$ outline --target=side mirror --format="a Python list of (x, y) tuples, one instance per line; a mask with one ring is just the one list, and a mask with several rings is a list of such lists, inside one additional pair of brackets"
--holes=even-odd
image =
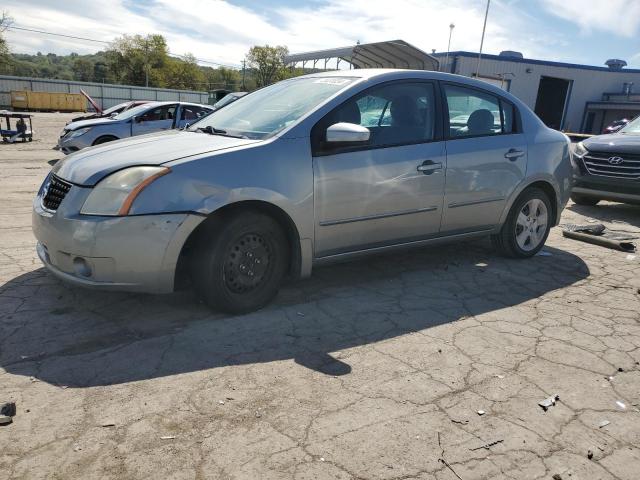
[(327, 128), (326, 135), (326, 141), (334, 143), (346, 142), (367, 142), (370, 138), (370, 132), (368, 128), (356, 124), (343, 122), (341, 123), (337, 123)]

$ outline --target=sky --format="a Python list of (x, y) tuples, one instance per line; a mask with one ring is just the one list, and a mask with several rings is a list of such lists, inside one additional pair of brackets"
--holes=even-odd
[[(239, 66), (252, 45), (286, 45), (291, 53), (345, 46), (369, 42), (402, 39), (429, 53), (433, 49), (439, 52), (446, 51), (450, 24), (455, 23), (450, 50), (478, 51), (487, 0), (170, 0), (3, 0), (0, 8), (10, 14), (17, 26), (107, 41), (123, 34), (159, 33), (165, 36), (173, 54), (191, 53), (200, 59), (232, 66)], [(602, 66), (608, 58), (626, 59), (630, 67), (640, 68), (640, 0), (492, 0), (483, 52), (496, 54), (503, 50), (516, 50), (531, 58)], [(102, 44), (13, 30), (5, 34), (14, 53), (93, 53), (106, 47)]]

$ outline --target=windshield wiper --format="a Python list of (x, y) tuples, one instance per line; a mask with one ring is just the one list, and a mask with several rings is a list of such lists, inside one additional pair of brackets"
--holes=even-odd
[(202, 127), (198, 127), (196, 130), (204, 132), (210, 134), (215, 135), (213, 134), (226, 135), (227, 131), (222, 129), (218, 129), (214, 127), (209, 125), (210, 126)]
[(209, 125), (210, 126), (196, 128), (196, 131), (200, 131), (212, 135), (217, 135), (235, 138), (249, 138), (243, 135), (236, 135), (228, 134), (226, 130), (220, 129), (214, 127)]

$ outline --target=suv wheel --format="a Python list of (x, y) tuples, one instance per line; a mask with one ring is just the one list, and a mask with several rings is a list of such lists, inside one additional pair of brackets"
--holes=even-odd
[(571, 200), (576, 204), (586, 206), (594, 206), (598, 204), (600, 200), (600, 199), (593, 197), (580, 195), (578, 194), (572, 194), (571, 196)]
[(499, 252), (506, 256), (516, 258), (528, 258), (536, 254), (544, 245), (550, 231), (552, 219), (552, 210), (550, 201), (546, 193), (540, 189), (534, 187), (524, 191), (513, 204), (506, 221), (498, 234), (492, 236), (492, 242)]
[(213, 308), (231, 313), (243, 313), (256, 310), (264, 306), (277, 295), (288, 265), (288, 243), (286, 237), (279, 224), (270, 217), (260, 213), (244, 212), (230, 218), (214, 223), (199, 236), (191, 263), (191, 272), (196, 290), (206, 303)]

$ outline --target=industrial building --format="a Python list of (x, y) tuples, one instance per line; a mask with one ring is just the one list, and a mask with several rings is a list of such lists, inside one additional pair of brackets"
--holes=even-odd
[[(640, 94), (634, 94), (634, 86), (640, 90), (640, 70), (625, 68), (626, 62), (619, 60), (608, 60), (605, 67), (565, 63), (524, 58), (519, 52), (506, 51), (498, 55), (482, 55), (478, 74), (479, 78), (502, 87), (526, 103), (550, 127), (570, 132), (599, 133), (612, 121), (623, 118), (632, 118), (640, 114)], [(478, 53), (456, 51), (448, 53), (431, 54), (440, 60), (440, 71), (475, 77), (478, 64)]]

